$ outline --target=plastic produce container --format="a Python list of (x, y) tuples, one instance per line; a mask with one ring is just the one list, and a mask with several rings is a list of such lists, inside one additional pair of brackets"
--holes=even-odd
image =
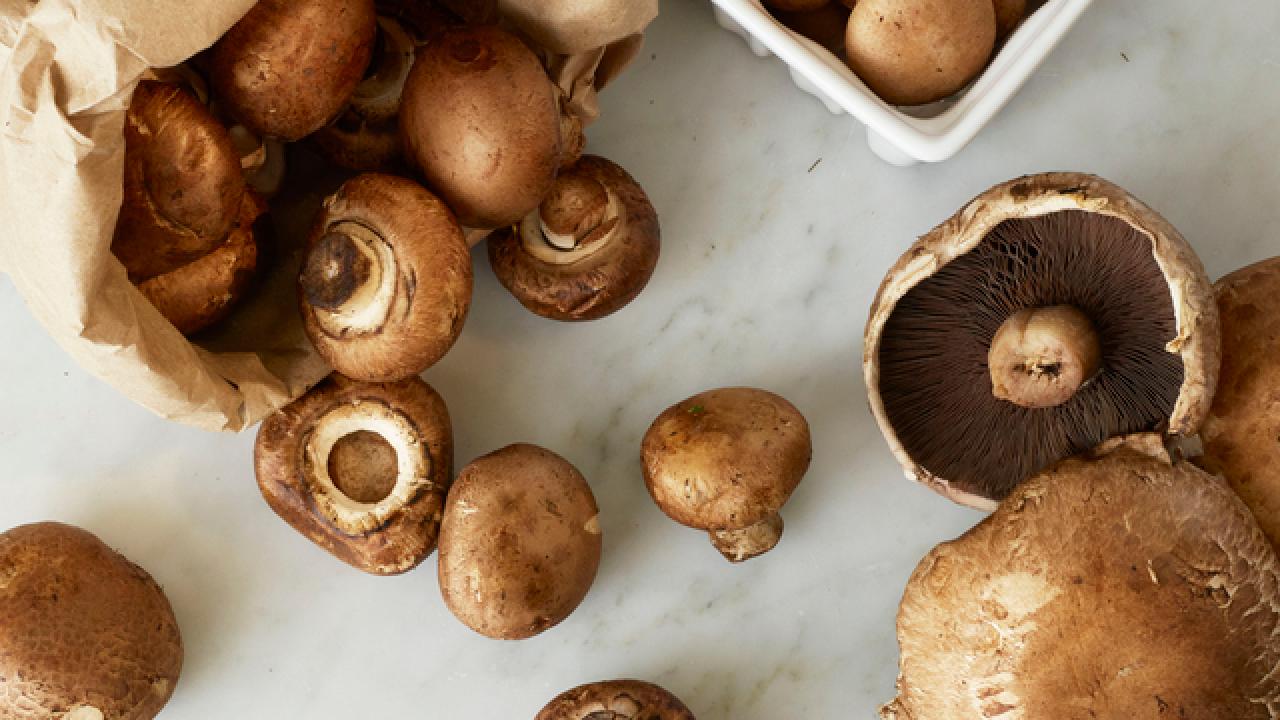
[(866, 126), (869, 146), (881, 158), (894, 165), (906, 166), (921, 162), (942, 162), (957, 153), (1001, 110), (1071, 28), (1093, 0), (1047, 0), (1020, 25), (984, 71), (974, 82), (952, 98), (925, 106), (899, 108), (886, 103), (873, 94), (840, 58), (779, 22), (756, 0), (712, 0), (719, 24), (743, 37), (758, 56), (775, 55), (788, 65), (796, 85), (820, 99), (833, 114), (847, 113)]

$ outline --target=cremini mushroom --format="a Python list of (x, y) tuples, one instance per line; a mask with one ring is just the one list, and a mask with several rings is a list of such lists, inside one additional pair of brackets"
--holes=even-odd
[(211, 82), (219, 101), (225, 104), (232, 115), (257, 135), (297, 141), (329, 123), (342, 110), (360, 82), (371, 59), (376, 26), (375, 0), (260, 0), (213, 47), (211, 59)]
[(480, 458), (462, 470), (449, 493), (440, 534), (439, 581), (444, 601), (457, 618), (477, 633), (495, 639), (526, 639), (561, 623), (582, 602), (594, 581), (601, 557), (602, 539), (596, 501), (585, 479), (572, 464), (549, 450), (526, 444), (515, 444)]
[(1027, 0), (994, 0), (997, 28), (997, 39), (1001, 42), (1014, 32), (1025, 18), (1027, 13)]
[(771, 14), (793, 32), (797, 32), (821, 46), (838, 57), (843, 57), (845, 50), (845, 39), (850, 9), (840, 2), (828, 2), (817, 10), (803, 11), (773, 10)]
[(1220, 718), (1270, 720), (1280, 713), (1280, 562), (1247, 509), (1225, 484), (1187, 463), (1171, 464), (1157, 436), (1116, 443), (1093, 457), (1070, 458), (1019, 486), (988, 518), (959, 539), (936, 547), (915, 569), (904, 594), (896, 623), (901, 654), (897, 699), (880, 710), (884, 720), (968, 720), (972, 718), (1052, 720), (1063, 718)]
[(831, 4), (831, 0), (764, 0), (766, 6), (771, 10), (775, 11), (798, 12), (815, 12), (824, 8)]
[(496, 277), (525, 307), (538, 315), (564, 321), (593, 320), (613, 313), (633, 300), (650, 280), (660, 253), (660, 228), (656, 212), (641, 187), (620, 166), (600, 157), (585, 156), (574, 166), (561, 172), (546, 199), (516, 226), (490, 235), (487, 252)]
[(613, 680), (590, 683), (569, 690), (558, 696), (540, 711), (534, 720), (695, 720), (691, 711), (676, 697), (662, 687), (648, 682), (636, 680)]
[(864, 371), (872, 412), (908, 476), (961, 503), (989, 510), (1021, 481), (1057, 461), (1096, 446), (1109, 437), (1158, 428), (1180, 436), (1195, 434), (1208, 411), (1218, 373), (1218, 315), (1209, 281), (1195, 252), (1169, 223), (1121, 189), (1097, 177), (1071, 172), (1022, 177), (987, 191), (921, 239), (890, 269), (873, 304), (864, 341)]
[(60, 718), (67, 720), (151, 720), (163, 709), (174, 691), (183, 665), (183, 643), (173, 611), (161, 588), (146, 571), (132, 563), (89, 532), (69, 525), (47, 522), (16, 527), (0, 535), (0, 717), (13, 719)]
[(783, 397), (760, 389), (736, 387), (713, 390), (695, 395), (665, 410), (651, 425), (642, 441), (642, 466), (647, 489), (660, 508), (677, 523), (708, 532), (714, 546), (731, 562), (741, 562), (771, 550), (781, 538), (783, 523), (779, 512), (807, 471), (812, 453), (809, 425), (801, 413)]
[(530, 37), (541, 47), (553, 53), (567, 55), (586, 52), (617, 42), (645, 27), (658, 15), (659, 0), (499, 0), (499, 6), (505, 19)]
[(351, 378), (368, 381), (392, 381), (416, 375), (440, 359), (458, 338), (469, 308), (473, 283), (470, 257), (460, 228), (447, 207), (429, 191), (408, 179), (380, 174), (364, 174), (350, 180), (325, 202), (310, 239), (299, 280), (300, 300), (305, 330), (319, 353), (335, 370)]
[(260, 492), (273, 510), (299, 533), (344, 562), (370, 574), (393, 575), (412, 569), (435, 549), (442, 511), (453, 468), (453, 443), (451, 422), (444, 400), (417, 376), (392, 383), (360, 383), (335, 374), (263, 422), (255, 443), (255, 469)]

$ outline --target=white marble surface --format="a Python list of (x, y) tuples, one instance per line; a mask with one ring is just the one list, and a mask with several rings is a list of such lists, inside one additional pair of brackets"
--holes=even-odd
[[(684, 698), (701, 720), (775, 720), (810, 716), (871, 718), (876, 704), (892, 696), (895, 671), (894, 608), (906, 577), (927, 548), (962, 531), (979, 518), (903, 481), (867, 412), (860, 372), (861, 326), (880, 275), (911, 241), (987, 186), (1024, 172), (1063, 169), (1094, 171), (1117, 181), (1166, 214), (1196, 245), (1213, 276), (1280, 251), (1280, 86), (1279, 5), (1258, 0), (1205, 9), (1198, 1), (1098, 2), (1030, 83), (973, 145), (945, 165), (892, 169), (868, 153), (861, 128), (794, 88), (780, 63), (754, 58), (740, 39), (717, 28), (704, 0), (667, 0), (642, 61), (605, 98), (606, 118), (591, 131), (592, 148), (624, 164), (646, 185), (663, 219), (664, 254), (652, 284), (631, 308), (594, 325), (560, 325), (528, 315), (498, 287), (480, 254), (473, 314), (457, 349), (426, 376), (448, 400), (455, 420), (459, 464), (515, 440), (538, 442), (572, 459), (591, 481), (603, 511), (605, 554), (599, 578), (584, 605), (563, 625), (531, 641), (504, 644), (476, 637), (452, 618), (439, 599), (433, 557), (417, 571), (393, 580), (365, 576), (328, 557), (276, 519), (257, 494), (251, 467), (252, 436), (209, 435), (159, 421), (79, 370), (35, 325), (7, 279), (0, 279), (2, 411), (0, 415), (0, 526), (54, 518), (88, 527), (152, 572), (170, 593), (187, 643), (187, 668), (165, 718), (530, 718), (556, 692), (584, 681), (623, 675), (657, 680)], [(806, 413), (814, 429), (814, 466), (786, 509), (787, 534), (775, 552), (738, 568), (727, 565), (698, 533), (670, 523), (650, 502), (640, 477), (638, 450), (642, 432), (661, 409), (695, 391), (727, 384), (756, 384), (786, 395)]]

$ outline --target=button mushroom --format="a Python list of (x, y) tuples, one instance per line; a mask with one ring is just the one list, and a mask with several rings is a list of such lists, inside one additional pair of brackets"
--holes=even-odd
[(305, 330), (320, 355), (337, 371), (349, 377), (370, 382), (392, 381), (416, 375), (439, 360), (457, 340), (469, 309), (473, 281), (470, 257), (460, 228), (447, 207), (430, 192), (408, 179), (367, 173), (348, 181), (326, 201), (312, 232), (299, 280), (300, 300)]
[(556, 54), (567, 55), (586, 52), (616, 42), (648, 25), (659, 12), (659, 0), (499, 0), (499, 6), (505, 19), (519, 28), (540, 46)]
[(462, 470), (449, 493), (440, 534), (439, 581), (444, 601), (457, 618), (477, 633), (495, 639), (517, 640), (532, 637), (562, 622), (582, 602), (596, 576), (603, 542), (595, 499), (585, 479), (569, 462), (548, 450), (528, 444), (515, 444), (478, 459)]
[(494, 233), (488, 241), (489, 260), (497, 278), (526, 308), (541, 316), (564, 321), (593, 320), (615, 312), (635, 298), (649, 281), (660, 255), (660, 229), (657, 216), (644, 191), (622, 168), (604, 158), (585, 156), (576, 165), (562, 172), (545, 200), (516, 227)]
[(14, 528), (0, 535), (0, 718), (65, 718), (69, 720), (151, 720), (166, 705), (176, 686), (183, 663), (183, 646), (176, 619), (164, 593), (149, 574), (82, 529), (58, 523), (40, 523)]
[(642, 441), (642, 464), (646, 485), (653, 499), (666, 514), (678, 523), (708, 532), (713, 544), (730, 562), (742, 562), (771, 550), (781, 538), (783, 524), (779, 512), (809, 468), (812, 452), (809, 426), (803, 416), (788, 400), (767, 391), (751, 388), (724, 388), (697, 394), (665, 410), (652, 424)]
[(1243, 504), (1222, 483), (1190, 465), (1151, 457), (1132, 446), (1159, 446), (1159, 437), (1118, 444), (1102, 457), (1069, 459), (1018, 487), (991, 516), (961, 538), (937, 547), (918, 565), (904, 593), (897, 621), (901, 657), (897, 699), (880, 711), (884, 720), (999, 718), (1221, 718), (1270, 720), (1280, 712), (1280, 562)]
[(267, 419), (260, 428), (255, 445), (255, 470), (260, 491), (270, 507), (294, 529), (339, 559), (363, 571), (379, 575), (393, 575), (412, 569), (434, 550), (453, 463), (452, 427), (445, 403), (429, 385), (415, 377), (393, 383), (358, 383), (336, 374)]
[(864, 342), (864, 371), (871, 408), (891, 448), (910, 476), (958, 502), (989, 510), (1019, 482), (1056, 461), (1094, 447), (1109, 437), (1162, 427), (1175, 435), (1195, 434), (1208, 410), (1218, 372), (1218, 317), (1208, 278), (1190, 246), (1164, 219), (1119, 188), (1095, 177), (1070, 172), (1021, 178), (993, 188), (918, 241), (888, 273), (873, 304)]
[(666, 690), (654, 684), (637, 680), (614, 680), (586, 684), (562, 693), (541, 710), (534, 720), (696, 720), (690, 710), (677, 698)]

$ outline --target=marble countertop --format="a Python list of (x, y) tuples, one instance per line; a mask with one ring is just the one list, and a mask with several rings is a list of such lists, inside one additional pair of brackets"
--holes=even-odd
[[(594, 324), (561, 325), (529, 315), (498, 286), (480, 253), (473, 313), (455, 351), (425, 376), (447, 399), (455, 421), (458, 464), (517, 440), (540, 443), (571, 459), (590, 480), (602, 509), (605, 550), (601, 572), (587, 600), (567, 622), (533, 640), (507, 644), (479, 638), (453, 619), (440, 600), (433, 558), (402, 578), (370, 578), (332, 559), (276, 519), (257, 493), (251, 466), (253, 435), (207, 435), (156, 419), (78, 369), (33, 321), (8, 280), (0, 277), (4, 413), (0, 414), (0, 527), (51, 518), (88, 527), (158, 577), (175, 606), (187, 647), (186, 670), (164, 718), (531, 718), (555, 693), (582, 682), (625, 675), (660, 682), (683, 698), (701, 720), (775, 720), (810, 716), (872, 718), (877, 704), (892, 697), (896, 666), (894, 611), (908, 574), (931, 545), (959, 534), (980, 518), (903, 480), (867, 410), (860, 369), (862, 325), (881, 274), (911, 242), (983, 189), (1021, 173), (1081, 169), (1115, 180), (1166, 215), (1196, 245), (1213, 277), (1280, 251), (1280, 176), (1279, 5), (1257, 0), (1210, 13), (1196, 0), (1097, 3), (1021, 92), (972, 145), (946, 164), (894, 169), (870, 154), (862, 127), (795, 88), (778, 60), (755, 58), (740, 39), (718, 28), (705, 0), (667, 0), (641, 60), (604, 98), (605, 118), (590, 131), (591, 148), (623, 164), (646, 186), (663, 220), (663, 257), (650, 287), (626, 311)], [(667, 405), (705, 388), (735, 384), (764, 386), (793, 400), (814, 427), (814, 466), (784, 511), (787, 532), (776, 551), (740, 567), (725, 563), (701, 534), (670, 522), (649, 499), (640, 476), (639, 442), (650, 421)]]

